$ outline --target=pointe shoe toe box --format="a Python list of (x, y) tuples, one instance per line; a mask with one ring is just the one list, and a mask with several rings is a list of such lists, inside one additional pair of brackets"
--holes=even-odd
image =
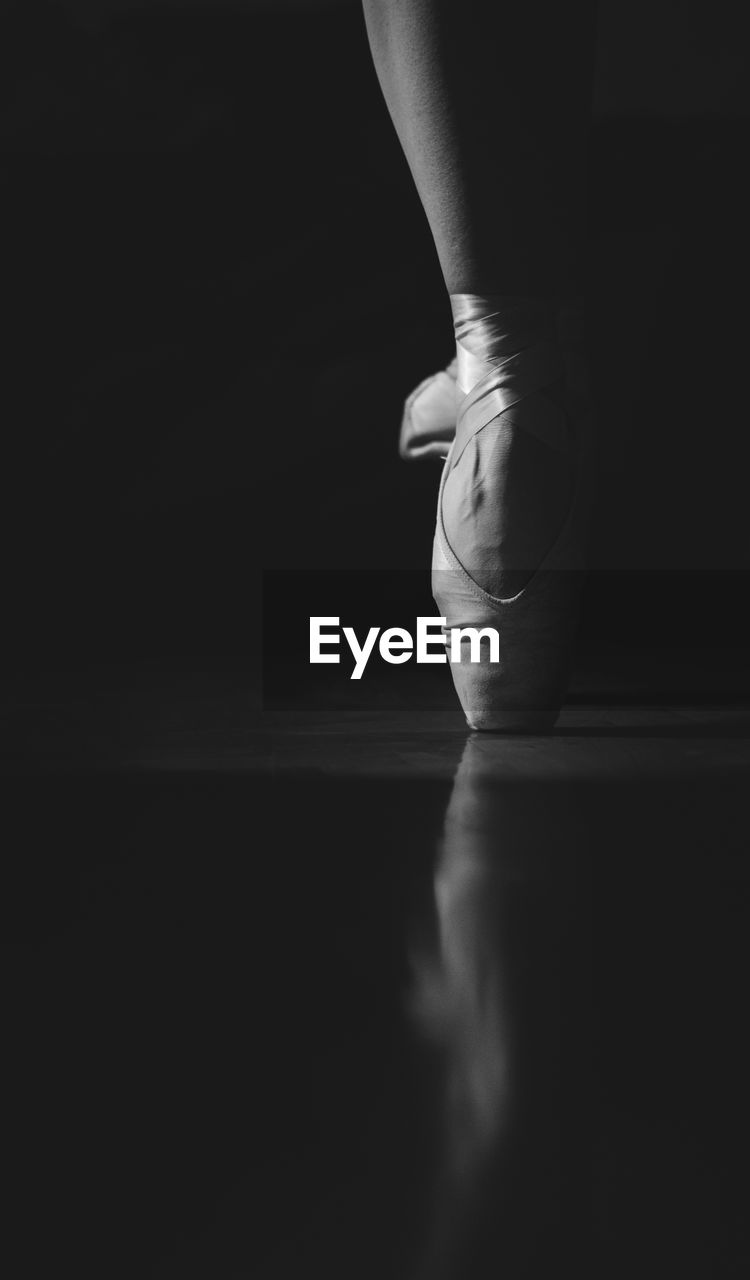
[(433, 595), (448, 630), (456, 627), (491, 628), (498, 632), (499, 661), (492, 662), (488, 642), (482, 642), (479, 662), (470, 661), (470, 646), (461, 645), (461, 662), (449, 662), (453, 683), (470, 729), (483, 732), (542, 733), (552, 730), (563, 703), (570, 672), (580, 595), (585, 574), (577, 568), (540, 570), (521, 593), (509, 601), (496, 600), (481, 591), (436, 534), (432, 581)]
[(558, 672), (556, 681), (550, 681), (550, 671), (547, 667), (544, 683), (539, 678), (527, 681), (526, 687), (518, 677), (514, 678), (512, 661), (507, 672), (486, 664), (454, 664), (452, 668), (453, 681), (468, 725), (474, 731), (501, 733), (543, 733), (551, 731), (558, 717), (562, 702), (561, 690), (565, 683), (565, 673)]

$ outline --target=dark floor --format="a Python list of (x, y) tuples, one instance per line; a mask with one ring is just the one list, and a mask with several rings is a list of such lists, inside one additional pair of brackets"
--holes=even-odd
[(428, 706), (260, 712), (238, 674), (132, 674), (126, 696), (113, 679), (38, 682), (21, 709), (37, 764), (14, 769), (6, 756), (5, 818), (15, 834), (3, 858), (6, 951), (3, 1000), (9, 1122), (3, 1144), (11, 1175), (7, 1237), (19, 1246), (13, 1276), (36, 1278), (62, 1259), (81, 1277), (219, 1280), (285, 1280), (305, 1274), (422, 1280), (551, 1274), (741, 1276), (747, 1268), (748, 1048), (746, 1038), (750, 706), (706, 678), (692, 706), (615, 681), (603, 671), (582, 676), (552, 737), (510, 739), (465, 733), (446, 690)]

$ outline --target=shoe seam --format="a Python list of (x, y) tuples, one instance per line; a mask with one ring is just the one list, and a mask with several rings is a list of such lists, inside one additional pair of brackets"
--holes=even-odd
[(443, 492), (449, 472), (452, 468), (451, 452), (446, 460), (440, 485), (438, 503), (438, 531), (442, 547), (448, 558), (461, 575), (472, 594), (480, 601), (499, 613), (522, 603), (529, 597), (535, 585), (540, 579), (545, 567), (559, 549), (564, 538), (569, 537), (582, 500), (583, 478), (583, 458), (579, 455), (577, 461), (575, 486), (566, 518), (557, 537), (526, 585), (514, 596), (506, 598), (496, 597), (485, 591), (471, 576), (458, 558), (448, 539), (443, 517)]

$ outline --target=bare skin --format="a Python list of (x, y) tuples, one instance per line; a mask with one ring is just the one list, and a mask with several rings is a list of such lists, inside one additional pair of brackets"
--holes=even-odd
[[(586, 224), (586, 168), (593, 60), (595, 0), (544, 0), (512, 6), (497, 0), (364, 0), (365, 18), (376, 71), (429, 224), (448, 293), (500, 294), (545, 299), (582, 294)], [(555, 539), (570, 505), (573, 480), (568, 459), (539, 445), (532, 435), (499, 421), (491, 449), (496, 476), (496, 530), (488, 530), (488, 542), (498, 550), (480, 583), (498, 597), (513, 595), (524, 585)]]
[(448, 292), (500, 293), (542, 297), (581, 292), (581, 253), (585, 240), (586, 163), (594, 38), (594, 0), (549, 0), (513, 5), (497, 0), (364, 0), (364, 11), (373, 58), (383, 93), (427, 216)]

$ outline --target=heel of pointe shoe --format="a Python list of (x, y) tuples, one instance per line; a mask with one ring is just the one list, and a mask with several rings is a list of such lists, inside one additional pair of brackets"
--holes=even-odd
[(423, 380), (408, 397), (404, 405), (399, 440), (399, 454), (402, 459), (411, 461), (429, 458), (444, 459), (455, 435), (456, 423), (456, 390), (457, 362), (455, 358), (445, 369)]

